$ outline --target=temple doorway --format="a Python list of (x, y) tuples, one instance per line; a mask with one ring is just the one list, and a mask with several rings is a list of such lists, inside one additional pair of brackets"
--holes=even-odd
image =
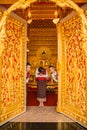
[[(35, 74), (35, 70), (40, 66), (44, 67), (47, 70), (49, 79), (50, 79), (47, 83), (47, 102), (43, 104), (50, 106), (56, 106), (57, 104), (57, 90), (58, 84), (54, 82), (51, 78), (51, 75), (49, 71), (49, 66), (52, 65), (56, 68), (58, 55), (57, 38), (57, 33), (56, 24), (54, 24), (50, 15), (50, 18), (48, 18), (49, 14), (48, 12), (54, 10), (55, 4), (50, 3), (48, 4), (44, 2), (45, 3), (33, 3), (30, 8), (32, 13), (32, 17), (36, 16), (35, 15), (34, 13), (36, 12), (37, 14), (37, 18), (33, 20), (32, 21), (32, 22), (28, 24), (27, 34), (28, 38), (27, 47), (28, 50), (27, 55), (27, 62), (30, 62), (32, 66), (30, 74), (30, 80), (28, 85), (27, 100), (27, 105), (38, 105), (38, 101), (36, 100), (37, 86)], [(41, 6), (43, 9), (42, 13), (41, 11)]]

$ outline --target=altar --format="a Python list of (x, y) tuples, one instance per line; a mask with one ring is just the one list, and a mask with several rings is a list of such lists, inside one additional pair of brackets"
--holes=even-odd
[(32, 56), (32, 60), (30, 57), (29, 60), (31, 62), (32, 66), (30, 74), (30, 77), (28, 85), (29, 90), (33, 90), (32, 91), (36, 89), (37, 87), (37, 83), (35, 75), (35, 72), (37, 68), (41, 67), (45, 68), (48, 74), (47, 85), (47, 91), (51, 92), (54, 91), (59, 91), (57, 90), (58, 84), (59, 83), (55, 83), (52, 79), (49, 69), (50, 64), (51, 65), (54, 65), (56, 67), (57, 62), (57, 58), (53, 58), (51, 49), (47, 47), (43, 46), (45, 47), (40, 47), (36, 52), (36, 56), (34, 59)]

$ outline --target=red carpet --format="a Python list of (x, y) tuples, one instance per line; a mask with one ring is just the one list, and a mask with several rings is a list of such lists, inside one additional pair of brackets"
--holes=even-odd
[[(37, 100), (37, 94), (35, 90), (33, 91), (28, 91), (27, 94), (27, 106), (38, 106), (39, 104), (39, 102)], [(56, 106), (57, 104), (57, 94), (56, 94), (53, 92), (47, 92), (46, 97), (47, 97), (47, 101), (45, 102), (44, 103), (45, 106)]]

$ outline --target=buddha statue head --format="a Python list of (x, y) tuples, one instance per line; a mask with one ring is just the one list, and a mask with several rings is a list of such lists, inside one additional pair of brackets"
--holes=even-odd
[(46, 60), (47, 56), (46, 57), (46, 52), (44, 50), (41, 54), (41, 58), (42, 60)]

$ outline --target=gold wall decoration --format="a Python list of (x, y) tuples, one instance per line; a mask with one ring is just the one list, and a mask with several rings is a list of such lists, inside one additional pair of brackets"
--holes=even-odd
[(37, 56), (37, 60), (38, 58), (43, 60), (46, 59), (50, 59), (51, 57), (51, 50), (47, 47), (41, 47), (37, 50), (36, 54)]
[[(5, 39), (3, 40), (4, 48), (1, 54), (1, 50), (0, 53), (0, 125), (8, 121), (21, 113), (23, 113), (26, 109), (25, 103), (26, 105), (25, 97), (26, 99), (25, 92), (25, 63), (26, 53), (25, 55), (26, 47), (25, 39), (26, 37), (26, 26), (25, 21), (20, 20), (20, 17), (18, 20), (18, 16), (16, 19), (16, 16), (12, 15), (6, 19), (5, 29)], [(0, 47), (1, 49), (1, 45), (0, 43)]]
[(59, 44), (59, 49), (61, 49), (61, 52), (60, 57), (61, 55), (60, 61), (62, 64), (60, 72), (61, 73), (59, 79), (59, 91), (60, 89), (59, 96), (59, 102), (57, 110), (62, 112), (67, 115), (73, 119), (86, 127), (87, 127), (87, 84), (87, 79), (86, 62), (86, 55), (84, 52), (83, 46), (84, 40), (82, 27), (82, 23), (80, 17), (77, 16), (79, 15), (74, 15), (74, 16), (70, 18), (66, 18), (66, 19), (63, 23), (62, 20), (59, 26), (58, 26), (60, 34), (60, 38), (61, 42)]
[[(57, 54), (57, 34), (56, 27), (51, 28), (50, 29), (48, 24), (48, 27), (44, 28), (45, 27), (39, 28), (38, 25), (40, 23), (36, 24), (37, 26), (37, 28), (29, 28), (28, 30), (28, 34), (27, 34), (30, 40), (27, 45), (29, 45), (26, 47), (30, 50), (29, 51), (27, 59), (28, 62), (31, 62), (32, 66), (32, 68), (30, 72), (31, 72), (31, 75), (34, 75), (35, 78), (35, 72), (36, 68), (40, 67), (38, 66), (42, 66), (45, 67), (48, 71), (49, 69), (49, 65), (52, 64), (56, 66), (57, 56), (58, 52)], [(45, 22), (47, 25), (46, 21)]]

